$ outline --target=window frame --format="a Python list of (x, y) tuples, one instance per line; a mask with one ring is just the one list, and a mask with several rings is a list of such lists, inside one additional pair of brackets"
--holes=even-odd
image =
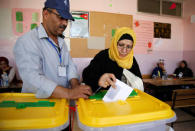
[[(140, 13), (149, 14), (163, 16), (167, 16), (171, 17), (182, 18), (183, 16), (183, 0), (160, 0), (160, 13), (154, 13), (139, 11), (138, 9), (140, 8), (138, 7), (139, 3), (138, 5), (139, 0), (137, 0), (137, 12)], [(174, 15), (164, 14), (163, 13), (163, 1), (165, 1), (177, 3), (181, 4), (181, 13), (180, 11), (181, 15), (181, 16)]]

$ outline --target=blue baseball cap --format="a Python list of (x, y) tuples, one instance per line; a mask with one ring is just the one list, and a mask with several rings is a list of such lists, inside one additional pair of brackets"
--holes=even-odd
[(74, 19), (71, 14), (70, 11), (69, 0), (46, 0), (45, 5), (45, 7), (49, 8), (56, 9), (58, 13), (59, 13), (62, 18), (74, 21)]

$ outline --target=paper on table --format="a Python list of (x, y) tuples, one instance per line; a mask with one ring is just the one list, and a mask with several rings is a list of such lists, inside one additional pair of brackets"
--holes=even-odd
[(126, 100), (126, 98), (130, 95), (133, 90), (134, 89), (123, 82), (117, 79), (115, 84), (116, 86), (116, 88), (115, 89), (111, 87), (110, 88), (107, 92), (103, 99), (104, 102), (113, 102), (119, 100)]

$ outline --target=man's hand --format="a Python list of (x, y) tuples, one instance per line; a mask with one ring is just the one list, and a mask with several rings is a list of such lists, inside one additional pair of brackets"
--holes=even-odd
[(65, 88), (61, 86), (56, 86), (56, 87), (53, 92), (50, 98), (60, 98), (73, 99), (84, 98), (88, 98), (91, 94), (92, 96), (92, 91), (90, 87), (86, 85), (79, 85), (77, 86), (73, 87), (75, 88)]
[(86, 100), (91, 94), (92, 96), (92, 91), (90, 87), (86, 85), (79, 85), (71, 89), (69, 89), (68, 94), (68, 98), (71, 99), (85, 98)]
[(88, 98), (91, 94), (92, 96), (92, 91), (90, 87), (86, 85), (81, 85), (78, 80), (78, 79), (73, 78), (73, 79), (70, 80), (70, 82), (71, 88), (65, 88), (61, 86), (56, 86), (56, 87), (53, 92), (50, 98), (60, 98), (73, 99), (84, 98)]
[(108, 73), (106, 73), (102, 75), (99, 80), (98, 85), (102, 87), (106, 88), (110, 85), (114, 88), (116, 88), (115, 84), (116, 80), (116, 76), (115, 78), (114, 74)]
[(78, 81), (79, 80), (74, 78), (70, 80), (71, 89), (69, 90), (68, 94), (68, 98), (71, 99), (86, 98), (88, 98), (91, 94), (92, 96), (92, 91), (90, 87), (89, 86), (80, 84), (80, 82)]

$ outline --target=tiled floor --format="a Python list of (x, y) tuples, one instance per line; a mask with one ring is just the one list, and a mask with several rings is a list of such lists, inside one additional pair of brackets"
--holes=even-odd
[[(192, 116), (185, 112), (180, 109), (176, 109), (175, 111), (177, 115), (177, 121), (174, 125), (174, 131), (195, 131), (195, 122), (195, 117)], [(74, 121), (73, 131), (82, 131), (78, 126), (77, 119), (75, 116)], [(183, 121), (186, 120), (194, 120), (194, 121), (186, 122), (180, 122), (178, 121)], [(193, 113), (195, 110), (195, 108), (193, 108)]]
[[(180, 109), (176, 109), (175, 111), (177, 115), (177, 120), (175, 124), (174, 125), (174, 130), (177, 131), (195, 131), (195, 122), (195, 117), (194, 117), (191, 115), (185, 112)], [(182, 122), (179, 121), (184, 121), (186, 120), (194, 120), (194, 121)], [(194, 108), (192, 110), (195, 114), (195, 108)]]

